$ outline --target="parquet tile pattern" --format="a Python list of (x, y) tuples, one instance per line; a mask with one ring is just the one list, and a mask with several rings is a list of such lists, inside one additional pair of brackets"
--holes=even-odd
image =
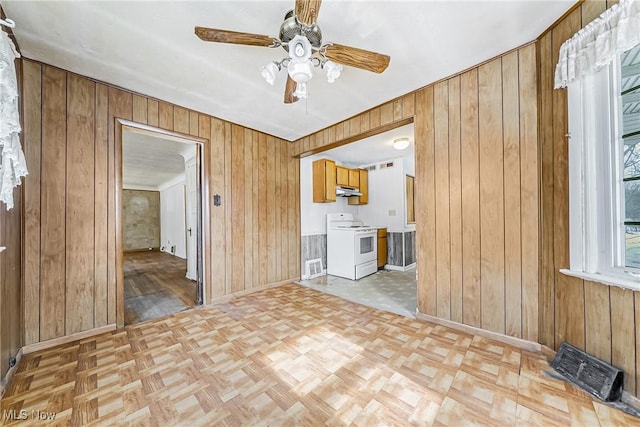
[[(55, 420), (46, 425), (147, 425), (151, 426), (242, 425), (343, 425), (366, 426), (389, 425), (640, 425), (639, 420), (601, 404), (573, 386), (543, 375), (549, 364), (543, 356), (454, 330), (360, 305), (293, 284), (252, 293), (220, 306), (201, 307), (25, 356), (1, 405), (4, 424), (32, 425), (42, 423), (38, 418), (55, 412)], [(23, 413), (25, 420), (15, 420)]]

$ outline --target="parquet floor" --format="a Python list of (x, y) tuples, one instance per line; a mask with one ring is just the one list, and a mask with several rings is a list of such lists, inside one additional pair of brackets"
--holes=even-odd
[[(461, 332), (357, 304), (301, 286), (287, 285), (243, 296), (223, 305), (197, 308), (25, 356), (1, 405), (5, 424), (31, 425), (39, 423), (36, 417), (56, 416), (48, 425), (146, 425), (150, 426), (271, 425), (352, 425), (357, 426), (404, 425), (539, 425), (639, 425), (638, 420), (604, 405), (569, 384), (545, 377), (548, 364), (543, 356)], [(19, 416), (24, 413), (26, 421), (9, 420), (11, 414)]]
[(143, 252), (129, 252), (124, 254), (124, 290), (125, 324), (129, 325), (179, 312), (193, 306), (196, 298), (196, 282), (186, 278), (186, 260), (158, 251), (145, 251)]

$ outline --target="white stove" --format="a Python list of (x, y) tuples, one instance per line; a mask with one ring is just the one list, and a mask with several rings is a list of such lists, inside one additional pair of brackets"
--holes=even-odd
[(362, 222), (354, 219), (352, 214), (346, 213), (329, 213), (327, 217), (327, 274), (333, 275), (355, 280), (376, 272), (377, 268), (377, 229), (372, 227), (362, 225)]

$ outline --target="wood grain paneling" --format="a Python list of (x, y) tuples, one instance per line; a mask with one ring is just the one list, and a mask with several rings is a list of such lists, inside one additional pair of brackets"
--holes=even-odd
[(5, 206), (1, 205), (0, 216), (0, 245), (5, 246), (6, 250), (0, 254), (0, 282), (3, 286), (0, 290), (0, 323), (2, 327), (0, 331), (0, 379), (4, 380), (6, 374), (10, 367), (9, 362), (11, 358), (15, 358), (23, 344), (22, 307), (21, 281), (22, 277), (21, 270), (22, 251), (21, 240), (22, 218), (21, 209), (23, 205), (22, 194), (20, 187), (13, 190), (13, 198), (14, 206), (11, 211), (6, 211)]
[(95, 206), (94, 211), (95, 239), (94, 243), (95, 251), (94, 267), (95, 305), (95, 327), (101, 327), (109, 324), (109, 307), (105, 303), (108, 299), (109, 288), (108, 267), (108, 252), (109, 244), (108, 225), (109, 221), (108, 206), (109, 171), (108, 158), (108, 133), (109, 129), (108, 122), (108, 87), (102, 84), (96, 84), (96, 96), (94, 160), (95, 169), (94, 174), (94, 198)]
[(481, 325), (485, 329), (501, 333), (505, 333), (505, 311), (504, 278), (505, 266), (504, 225), (504, 179), (502, 101), (501, 59), (496, 59), (479, 67), (478, 72), (479, 112), (480, 202), (480, 222), (481, 270)]
[(436, 242), (435, 255), (436, 259), (437, 309), (437, 316), (446, 319), (450, 319), (451, 311), (451, 249), (449, 197), (450, 193), (449, 178), (449, 124), (448, 120), (449, 112), (448, 85), (446, 81), (434, 85), (434, 110), (435, 150), (434, 154), (435, 212), (435, 236)]
[[(41, 64), (23, 60), (23, 75), (22, 98), (24, 104), (33, 107), (24, 109), (23, 124), (26, 130), (23, 136), (25, 157), (30, 173), (25, 177), (23, 185), (24, 191), (24, 233), (23, 238), (25, 254), (40, 254), (40, 243), (41, 207), (40, 192), (41, 186), (41, 170), (42, 104), (42, 69)], [(26, 309), (26, 307), (40, 307), (40, 256), (25, 256), (23, 260), (24, 281), (23, 292), (23, 303), (25, 307), (23, 318), (24, 332), (24, 345), (39, 342), (39, 309)]]
[[(298, 159), (291, 159), (292, 145), (288, 142), (184, 108), (136, 94), (29, 60), (23, 60), (25, 81), (22, 87), (24, 103), (25, 149), (30, 172), (24, 186), (25, 238), (24, 257), (25, 281), (24, 339), (29, 344), (86, 331), (120, 321), (121, 313), (117, 309), (123, 298), (116, 285), (120, 255), (116, 208), (119, 204), (119, 140), (116, 136), (116, 119), (158, 127), (163, 131), (207, 138), (204, 148), (205, 194), (205, 254), (205, 294), (208, 301), (231, 293), (298, 278), (300, 273), (299, 256), (300, 251)], [(212, 206), (213, 194), (221, 195), (221, 207)]]
[(416, 197), (415, 201), (416, 217), (416, 243), (418, 279), (417, 288), (417, 300), (418, 310), (422, 313), (436, 316), (437, 312), (437, 298), (436, 265), (435, 252), (436, 248), (435, 233), (435, 211), (434, 162), (435, 158), (434, 147), (434, 94), (433, 85), (416, 92), (416, 113), (414, 129), (415, 137), (415, 147)]
[(95, 285), (94, 281), (95, 223), (95, 193), (94, 182), (95, 172), (94, 135), (95, 111), (95, 83), (75, 75), (69, 75), (67, 93), (67, 146), (66, 153), (68, 166), (66, 172), (66, 294), (66, 334), (80, 332), (94, 327), (94, 313)]
[[(505, 329), (507, 335), (522, 338), (522, 297), (521, 214), (520, 139), (520, 99), (518, 75), (519, 71), (518, 50), (502, 57), (502, 87), (503, 109), (503, 151), (504, 167), (503, 171), (504, 193), (504, 230), (505, 238), (504, 243), (505, 265)], [(517, 183), (511, 186), (507, 183)]]
[(450, 259), (451, 273), (450, 277), (451, 299), (451, 320), (461, 323), (463, 319), (462, 311), (463, 307), (463, 294), (462, 289), (463, 277), (462, 246), (462, 198), (461, 175), (461, 146), (460, 142), (461, 128), (460, 77), (455, 77), (449, 80), (448, 89), (449, 109), (448, 107), (449, 119), (449, 205), (450, 227)]
[(66, 248), (65, 224), (66, 182), (66, 72), (44, 65), (42, 81), (42, 123), (41, 198), (40, 299), (40, 341), (63, 336), (65, 331), (66, 288), (65, 290), (66, 272), (65, 252)]
[(479, 172), (478, 119), (478, 82), (477, 69), (473, 69), (461, 75), (461, 126), (462, 202), (462, 239), (463, 257), (462, 262), (463, 284), (462, 290), (463, 300), (463, 323), (479, 328), (481, 324), (480, 297), (480, 210)]
[(539, 237), (540, 229), (539, 223), (540, 183), (539, 170), (540, 164), (538, 150), (538, 113), (537, 104), (530, 101), (536, 99), (537, 89), (536, 60), (536, 48), (534, 44), (524, 47), (518, 51), (519, 65), (518, 73), (519, 77), (520, 137), (520, 191), (521, 233), (522, 287), (522, 338), (538, 342), (539, 338), (538, 309), (539, 281), (540, 275), (539, 271), (540, 261), (539, 253), (540, 241)]

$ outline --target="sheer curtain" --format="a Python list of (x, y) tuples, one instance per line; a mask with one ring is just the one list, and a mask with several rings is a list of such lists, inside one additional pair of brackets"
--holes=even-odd
[(0, 30), (0, 201), (5, 203), (7, 211), (13, 207), (13, 189), (20, 184), (20, 179), (28, 174), (26, 164), (20, 142), (19, 134), (21, 130), (18, 106), (18, 91), (14, 61), (20, 56), (8, 35), (5, 31)]
[(640, 0), (621, 0), (619, 4), (613, 6), (568, 40), (564, 42), (560, 49), (558, 62), (555, 73), (555, 88), (564, 88), (574, 80), (598, 71), (609, 64), (615, 59), (616, 55), (625, 51), (640, 43)]

